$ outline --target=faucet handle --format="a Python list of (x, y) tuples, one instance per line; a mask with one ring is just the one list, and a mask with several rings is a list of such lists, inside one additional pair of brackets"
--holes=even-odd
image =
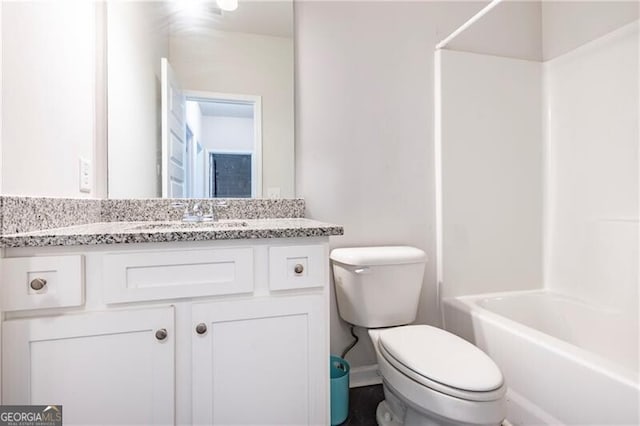
[(203, 211), (200, 203), (198, 202), (194, 202), (192, 209), (193, 214), (196, 216), (202, 216), (204, 212)]
[(218, 221), (219, 218), (218, 218), (217, 214), (216, 209), (220, 208), (224, 208), (228, 207), (227, 204), (226, 200), (213, 200), (213, 202), (209, 204), (209, 213), (206, 215), (204, 215), (205, 220), (210, 221)]
[(179, 201), (175, 201), (171, 203), (171, 207), (174, 209), (179, 209), (184, 208), (184, 210), (182, 216), (183, 220), (190, 216), (189, 207), (189, 206), (188, 202)]
[(208, 213), (204, 213), (204, 210), (202, 211), (201, 216), (201, 220), (205, 222), (209, 222), (216, 221), (217, 219), (214, 208), (212, 204), (208, 204)]

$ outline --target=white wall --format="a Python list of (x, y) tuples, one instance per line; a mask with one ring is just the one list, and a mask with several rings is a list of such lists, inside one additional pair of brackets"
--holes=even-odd
[(7, 194), (45, 196), (91, 197), (94, 193), (80, 193), (79, 188), (79, 156), (93, 161), (95, 129), (95, 104), (96, 10), (93, 2), (79, 1), (61, 2), (2, 2), (2, 193)]
[[(1, 130), (0, 132), (0, 194), (4, 194), (3, 190), (2, 179), (2, 146), (3, 136)], [(3, 76), (2, 67), (2, 42), (0, 42), (0, 92), (2, 92), (2, 74)], [(3, 6), (2, 2), (0, 2), (0, 40), (3, 26), (2, 24)], [(3, 118), (2, 111), (2, 103), (0, 100), (0, 129), (2, 128), (2, 122)], [(0, 327), (0, 355), (2, 352), (2, 333)], [(0, 318), (4, 318), (3, 312), (0, 309)], [(2, 372), (0, 368), (0, 383), (2, 380)], [(3, 302), (1, 295), (0, 298), (0, 306), (2, 306)], [(0, 388), (0, 400), (2, 400), (2, 391)], [(2, 265), (0, 265), (0, 273), (4, 272), (2, 269)]]
[[(2, 170), (2, 137), (3, 137), (1, 129), (2, 129), (3, 112), (2, 111), (2, 102), (0, 98), (0, 194), (4, 194), (3, 190), (2, 179), (3, 175)], [(2, 51), (2, 47), (3, 43), (1, 42), (2, 38), (3, 29), (2, 20), (2, 12), (3, 8), (2, 6), (2, 2), (0, 2), (0, 93), (3, 93), (2, 88), (3, 77), (2, 64), (2, 58), (3, 56)], [(1, 377), (1, 371), (0, 373), (0, 379)], [(0, 398), (1, 396), (1, 390), (0, 392)]]
[[(542, 1), (505, 0), (493, 9), (456, 38), (447, 47), (448, 49), (499, 56), (538, 61), (542, 59), (543, 52), (542, 41)], [(483, 7), (487, 2), (479, 2)]]
[(636, 22), (546, 63), (545, 68), (548, 124), (547, 137), (547, 173), (546, 284), (550, 289), (568, 293), (583, 299), (625, 312), (638, 322), (638, 250), (639, 188), (638, 143), (640, 139), (639, 124), (639, 57), (638, 26)]
[(534, 1), (506, 0), (500, 4), (451, 42), (447, 48), (454, 50), (539, 61), (548, 60), (565, 53), (639, 18), (640, 3), (636, 1), (593, 0), (559, 1), (552, 0)]
[(254, 123), (252, 118), (237, 117), (205, 116), (202, 121), (203, 126), (202, 129), (202, 140), (205, 147), (210, 150), (221, 151), (254, 151)]
[(542, 288), (542, 68), (539, 62), (444, 50), (440, 53), (441, 127), (441, 140), (435, 142), (441, 146), (442, 195), (440, 202), (442, 214), (442, 297), (490, 292)]
[(598, 38), (639, 18), (640, 3), (636, 1), (609, 1), (542, 1), (542, 39), (543, 59), (548, 60), (572, 50), (588, 42)]
[[(482, 7), (483, 3), (439, 2), (306, 2), (296, 2), (296, 106), (297, 110), (296, 167), (296, 193), (305, 199), (309, 217), (345, 225), (345, 236), (331, 238), (332, 247), (359, 246), (381, 244), (409, 244), (425, 250), (429, 259), (424, 280), (418, 317), (418, 322), (439, 324), (436, 296), (433, 113), (433, 53), (434, 45)], [(331, 351), (338, 354), (352, 340), (332, 301), (331, 314)], [(366, 336), (347, 357), (353, 366), (376, 363), (369, 340)]]
[(293, 40), (289, 38), (265, 36), (252, 34), (203, 30), (198, 32), (184, 32), (172, 33), (170, 44), (170, 59), (175, 70), (186, 90), (191, 90), (262, 96), (262, 118), (263, 194), (270, 187), (280, 187), (282, 197), (294, 197), (294, 119)]
[(161, 118), (159, 114), (161, 101), (160, 80), (160, 58), (169, 56), (168, 24), (163, 5), (157, 2), (112, 2), (107, 3), (108, 131), (108, 189), (110, 198), (156, 197), (161, 195), (161, 181), (157, 170), (160, 163)]

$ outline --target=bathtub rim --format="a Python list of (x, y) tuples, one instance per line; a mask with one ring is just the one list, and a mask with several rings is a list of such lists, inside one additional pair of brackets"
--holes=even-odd
[(449, 307), (457, 310), (461, 310), (475, 319), (486, 321), (507, 332), (517, 332), (520, 337), (532, 343), (542, 345), (550, 351), (560, 356), (569, 357), (575, 362), (634, 389), (640, 393), (640, 372), (623, 366), (609, 359), (573, 344), (502, 315), (493, 312), (477, 303), (482, 299), (532, 294), (543, 294), (557, 297), (598, 309), (600, 307), (565, 294), (545, 289), (525, 290), (498, 292), (449, 297), (442, 299), (443, 307), (442, 315), (443, 327), (448, 330), (446, 322), (445, 309)]

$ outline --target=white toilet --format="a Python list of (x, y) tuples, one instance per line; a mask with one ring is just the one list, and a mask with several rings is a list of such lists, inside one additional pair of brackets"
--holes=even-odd
[(379, 425), (499, 425), (506, 415), (506, 386), (499, 368), (487, 355), (474, 345), (442, 329), (425, 325), (405, 325), (415, 321), (427, 255), (423, 251), (413, 247), (397, 246), (393, 247), (367, 247), (334, 249), (331, 254), (339, 313), (344, 320), (353, 325), (368, 328), (376, 353), (380, 372), (383, 378), (385, 400), (378, 405), (376, 416)]

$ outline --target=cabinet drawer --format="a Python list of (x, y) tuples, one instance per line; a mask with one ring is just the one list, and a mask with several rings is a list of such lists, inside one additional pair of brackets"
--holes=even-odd
[(70, 255), (66, 256), (53, 256), (10, 258), (2, 259), (2, 311), (13, 311), (44, 308), (50, 308), (80, 306), (84, 304), (84, 286), (83, 255)]
[(271, 247), (269, 250), (269, 286), (271, 290), (282, 290), (321, 287), (325, 286), (327, 262), (327, 254), (324, 245), (310, 245), (306, 246), (297, 246)]
[(103, 262), (103, 281), (104, 295), (106, 303), (128, 302), (230, 294), (251, 293), (254, 287), (253, 266), (253, 248), (230, 248), (224, 249), (165, 251), (122, 253), (105, 255)]

